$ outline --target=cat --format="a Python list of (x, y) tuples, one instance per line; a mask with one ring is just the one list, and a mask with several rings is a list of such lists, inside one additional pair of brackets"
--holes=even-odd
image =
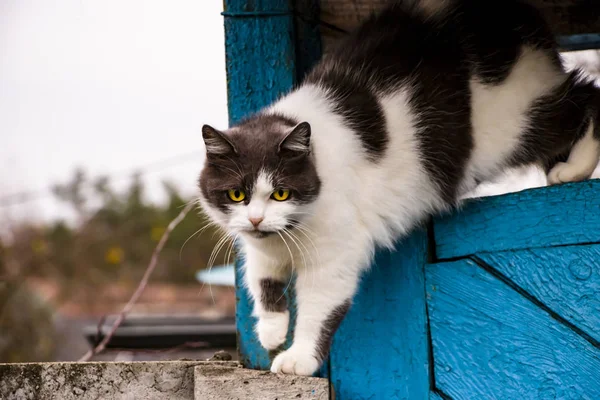
[(569, 156), (549, 170), (548, 179), (552, 184), (588, 179), (600, 157), (600, 130), (596, 126), (600, 99), (594, 86), (576, 72), (567, 73), (562, 68), (553, 34), (536, 8), (518, 0), (429, 0), (393, 3), (371, 17), (328, 52), (299, 85), (272, 104), (223, 131), (204, 124), (201, 131), (207, 155), (199, 179), (199, 201), (210, 219), (242, 242), (244, 281), (252, 298), (258, 339), (264, 348), (275, 351), (284, 343), (289, 326), (289, 314), (285, 296), (292, 272), (295, 276), (297, 315), (292, 346), (276, 355), (270, 367), (273, 373), (313, 375), (328, 356), (332, 338), (349, 308), (363, 273), (368, 269), (376, 248), (394, 248), (394, 244), (434, 213), (447, 212), (460, 204), (462, 196), (506, 168), (549, 162), (565, 152)]

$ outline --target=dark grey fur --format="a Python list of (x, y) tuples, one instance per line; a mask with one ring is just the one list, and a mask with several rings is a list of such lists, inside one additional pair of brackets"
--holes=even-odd
[(272, 279), (263, 279), (260, 281), (261, 291), (261, 303), (264, 309), (269, 312), (283, 312), (287, 310), (287, 301), (284, 294), (285, 288), (285, 283), (283, 282)]
[[(244, 121), (238, 125), (239, 129), (226, 134), (208, 126), (203, 127), (203, 134), (205, 141), (209, 138), (219, 137), (224, 147), (229, 146), (229, 150), (222, 154), (207, 153), (206, 165), (198, 181), (203, 195), (211, 204), (227, 214), (232, 203), (227, 194), (228, 189), (237, 188), (244, 190), (246, 194), (245, 204), (251, 200), (253, 187), (261, 169), (272, 174), (274, 186), (290, 189), (290, 201), (300, 204), (311, 202), (318, 196), (321, 184), (310, 151), (310, 126), (280, 115), (265, 115), (259, 114)], [(308, 148), (306, 152), (289, 150), (286, 146), (286, 141), (292, 139), (304, 142)], [(289, 136), (285, 136), (282, 128), (289, 130), (297, 127)]]
[(322, 361), (328, 357), (334, 333), (336, 332), (343, 319), (347, 313), (351, 304), (349, 299), (341, 305), (335, 308), (324, 322), (321, 328), (319, 339), (317, 343), (316, 352), (317, 360)]

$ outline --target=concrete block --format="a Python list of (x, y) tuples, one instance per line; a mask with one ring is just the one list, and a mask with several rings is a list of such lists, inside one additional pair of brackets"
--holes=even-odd
[(205, 363), (195, 367), (195, 400), (296, 400), (300, 399), (329, 400), (329, 381), (324, 378), (319, 378), (277, 374), (266, 371), (251, 370), (242, 368), (233, 363)]
[(190, 400), (194, 398), (194, 367), (203, 362), (172, 361), (170, 362), (100, 362), (78, 363), (42, 363), (0, 364), (0, 400), (30, 400), (45, 399), (68, 400), (72, 399), (85, 400), (100, 399), (123, 400)]

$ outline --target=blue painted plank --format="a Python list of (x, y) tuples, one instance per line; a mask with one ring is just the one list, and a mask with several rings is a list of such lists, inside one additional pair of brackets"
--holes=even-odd
[(296, 77), (295, 59), (296, 55), (294, 40), (294, 25), (289, 2), (276, 0), (226, 0), (224, 6), (226, 65), (228, 84), (228, 102), (230, 123), (233, 124), (249, 114), (257, 111), (276, 100), (280, 95), (293, 87)]
[(511, 194), (468, 201), (461, 211), (449, 216), (434, 219), (434, 230), (436, 246), (436, 257), (440, 260), (455, 258), (477, 253), (576, 244), (600, 242), (600, 180), (592, 180), (584, 182), (560, 185), (528, 190)]
[[(282, 94), (289, 91), (321, 55), (320, 37), (318, 30), (314, 23), (304, 22), (296, 27), (290, 3), (276, 0), (225, 0), (224, 5), (226, 60), (229, 118), (230, 125), (270, 104)], [(251, 316), (252, 305), (246, 289), (241, 283), (242, 275), (241, 267), (243, 260), (237, 259), (236, 264), (236, 314), (240, 359), (246, 368), (268, 369), (275, 354), (270, 354), (260, 345), (254, 331), (255, 318)], [(303, 0), (297, 3), (304, 15), (310, 18), (318, 11), (318, 0)], [(293, 284), (287, 294), (291, 315), (290, 327), (294, 327), (295, 317), (295, 307), (293, 299)], [(329, 365), (326, 361), (317, 376), (328, 376)], [(292, 336), (290, 332), (286, 346), (290, 345)]]
[(336, 393), (336, 400), (381, 399), (405, 399), (416, 400), (429, 398), (428, 342), (427, 337), (424, 280), (424, 268), (427, 252), (427, 238), (425, 232), (419, 230), (403, 241), (395, 252), (381, 251), (377, 254), (373, 267), (365, 276), (351, 308), (334, 338), (330, 358), (330, 378)]
[(554, 248), (513, 251), (479, 255), (479, 258), (550, 309), (600, 343), (600, 261), (600, 245), (585, 245)]
[[(275, 0), (225, 0), (224, 5), (227, 83), (228, 95), (228, 107), (230, 124), (234, 124), (244, 117), (268, 105), (293, 87), (296, 77), (293, 17), (288, 3)], [(238, 349), (241, 361), (245, 367), (264, 370), (269, 369), (273, 357), (259, 343), (254, 330), (255, 319), (251, 316), (252, 304), (246, 289), (241, 283), (242, 275), (241, 267), (243, 260), (237, 259), (236, 264), (236, 318), (238, 337)]]
[(454, 262), (435, 264), (426, 266), (428, 306), (432, 339), (436, 387), (456, 400), (465, 399), (584, 399), (600, 399), (600, 349), (595, 347), (510, 287), (478, 266), (472, 260), (461, 260)]
[(600, 34), (594, 33), (596, 34), (580, 34), (564, 36), (559, 36), (557, 39), (559, 46), (561, 50), (572, 51), (576, 51), (592, 49), (596, 49), (600, 48)]
[(430, 395), (429, 399), (432, 400), (443, 400), (443, 398), (438, 394), (434, 392), (431, 392)]

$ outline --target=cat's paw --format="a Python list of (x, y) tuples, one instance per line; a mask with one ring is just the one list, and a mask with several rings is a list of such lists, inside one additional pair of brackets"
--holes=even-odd
[(289, 320), (289, 310), (284, 312), (275, 312), (264, 315), (259, 318), (256, 329), (258, 334), (259, 341), (264, 348), (268, 350), (272, 350), (277, 348), (285, 342), (288, 330)]
[(581, 181), (589, 178), (593, 170), (591, 172), (587, 169), (582, 166), (575, 164), (563, 162), (559, 162), (554, 166), (548, 174), (548, 183), (552, 185), (556, 184)]
[(310, 376), (315, 373), (318, 369), (320, 365), (319, 361), (312, 355), (312, 349), (303, 348), (300, 346), (293, 346), (276, 356), (271, 367), (271, 372), (275, 373), (279, 373)]

